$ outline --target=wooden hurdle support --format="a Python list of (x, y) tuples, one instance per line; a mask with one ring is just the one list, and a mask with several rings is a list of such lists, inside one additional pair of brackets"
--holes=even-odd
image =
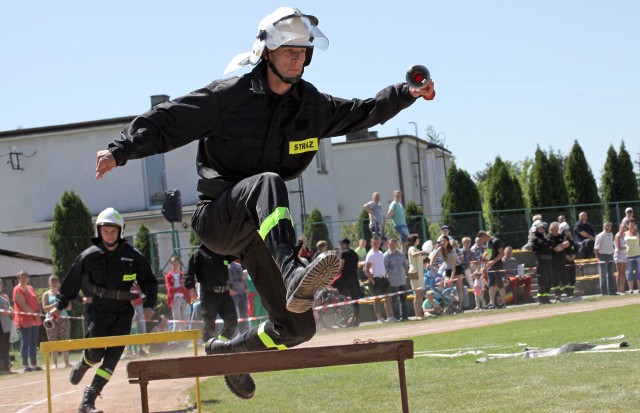
[[(70, 340), (52, 341), (40, 343), (40, 351), (45, 353), (47, 386), (48, 412), (52, 413), (50, 369), (50, 353), (60, 351), (84, 350), (90, 348), (104, 348), (131, 345), (160, 343), (193, 340), (194, 356), (198, 356), (198, 339), (202, 337), (202, 332), (199, 328), (198, 330), (186, 330), (174, 332), (150, 333), (130, 335), (93, 338)], [(196, 388), (198, 403), (198, 411), (200, 411), (199, 378), (196, 376)]]
[[(404, 361), (413, 358), (414, 349), (412, 340), (397, 341), (292, 349), (277, 351), (265, 351), (162, 359), (154, 359), (130, 361), (127, 365), (127, 373), (130, 384), (139, 384), (143, 413), (149, 413), (148, 394), (148, 385), (150, 381), (184, 378), (215, 376), (288, 370), (391, 361), (397, 361), (398, 365), (401, 397), (403, 413), (409, 413)], [(200, 413), (200, 392), (196, 392), (198, 409)]]

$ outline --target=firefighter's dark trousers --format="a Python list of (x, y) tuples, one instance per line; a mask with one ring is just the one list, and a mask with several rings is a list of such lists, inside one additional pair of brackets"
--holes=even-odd
[(316, 332), (312, 310), (299, 314), (286, 311), (286, 290), (281, 271), (274, 259), (276, 248), (281, 244), (289, 244), (293, 250), (296, 238), (290, 211), (286, 185), (282, 178), (273, 173), (264, 173), (244, 179), (224, 190), (219, 194), (207, 194), (208, 199), (202, 201), (198, 205), (192, 219), (193, 228), (206, 246), (216, 253), (240, 257), (244, 266), (252, 278), (264, 306), (269, 313), (270, 318), (242, 335), (248, 350), (253, 351), (268, 349), (282, 349), (294, 346), (309, 340)]

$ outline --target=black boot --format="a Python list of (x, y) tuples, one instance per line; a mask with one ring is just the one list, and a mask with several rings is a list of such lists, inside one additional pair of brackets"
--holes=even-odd
[[(248, 374), (239, 374), (237, 375), (225, 375), (224, 378), (226, 384), (230, 391), (240, 398), (247, 399), (254, 397), (256, 387), (252, 377)], [(237, 339), (229, 341), (224, 341), (214, 338), (210, 339), (205, 345), (205, 351), (207, 355), (218, 354), (228, 354), (232, 353), (245, 352), (249, 351), (246, 346), (246, 342), (243, 335), (239, 335), (244, 339), (241, 340)]]
[(314, 294), (331, 283), (339, 271), (340, 259), (335, 254), (327, 252), (318, 255), (309, 265), (305, 267), (298, 257), (298, 245), (294, 248), (287, 244), (281, 244), (277, 246), (274, 258), (282, 273), (283, 278), (287, 291), (287, 310), (294, 313), (303, 313), (312, 308), (314, 299)]
[(78, 413), (103, 413), (103, 411), (95, 409), (95, 400), (101, 391), (93, 387), (85, 387), (83, 398), (79, 407)]
[(76, 385), (80, 382), (83, 377), (90, 366), (84, 362), (84, 356), (72, 369), (70, 373), (70, 380), (71, 384)]

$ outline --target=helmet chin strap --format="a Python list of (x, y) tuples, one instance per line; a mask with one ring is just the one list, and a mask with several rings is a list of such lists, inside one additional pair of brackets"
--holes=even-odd
[(302, 76), (304, 72), (304, 67), (302, 70), (300, 74), (294, 77), (286, 77), (282, 76), (270, 59), (268, 57), (268, 52), (265, 56), (265, 60), (267, 61), (268, 66), (275, 75), (283, 82), (287, 84), (297, 84), (302, 78)]

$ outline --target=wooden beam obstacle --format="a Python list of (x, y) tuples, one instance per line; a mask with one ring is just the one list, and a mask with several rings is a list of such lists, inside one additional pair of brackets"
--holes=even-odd
[(276, 351), (265, 351), (163, 359), (150, 359), (130, 361), (127, 365), (127, 373), (130, 383), (139, 384), (143, 413), (149, 413), (148, 396), (148, 385), (150, 381), (175, 379), (278, 371), (390, 361), (397, 361), (398, 365), (401, 398), (403, 413), (409, 413), (404, 361), (413, 358), (414, 349), (412, 340), (397, 341), (304, 348), (298, 348)]

